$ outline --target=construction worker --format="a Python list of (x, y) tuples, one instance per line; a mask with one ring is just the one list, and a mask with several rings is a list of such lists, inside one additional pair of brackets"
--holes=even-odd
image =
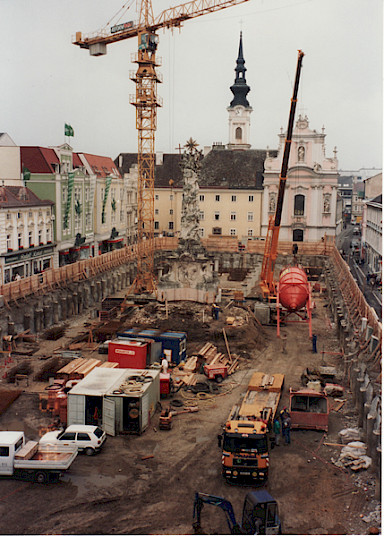
[(278, 446), (279, 446), (281, 431), (281, 426), (280, 422), (278, 418), (275, 418), (274, 422), (273, 423), (273, 432), (275, 436), (275, 445)]
[(220, 319), (219, 318), (219, 314), (220, 308), (214, 302), (212, 305), (212, 317), (216, 320)]
[(314, 335), (313, 333), (312, 338), (312, 351), (313, 353), (317, 353), (317, 335)]
[(161, 363), (162, 373), (167, 374), (168, 368), (168, 359), (167, 361), (165, 354), (164, 356), (163, 354)]
[(291, 419), (289, 413), (287, 413), (282, 422), (282, 431), (284, 439), (284, 444), (289, 446), (290, 442), (290, 441)]

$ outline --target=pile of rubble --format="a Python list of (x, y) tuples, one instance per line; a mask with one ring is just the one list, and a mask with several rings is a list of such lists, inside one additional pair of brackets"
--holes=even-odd
[(356, 428), (348, 428), (340, 431), (339, 436), (343, 444), (347, 444), (341, 450), (341, 452), (337, 461), (333, 460), (336, 467), (348, 468), (354, 471), (356, 471), (369, 468), (372, 463), (372, 459), (366, 455), (367, 445), (359, 439), (361, 439), (360, 431)]

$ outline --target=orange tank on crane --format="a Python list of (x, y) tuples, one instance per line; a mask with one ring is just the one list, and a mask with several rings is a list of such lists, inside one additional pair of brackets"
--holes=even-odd
[(293, 312), (302, 309), (305, 305), (309, 297), (308, 280), (305, 271), (299, 267), (288, 267), (281, 272), (278, 284), (278, 289), (279, 303), (290, 312)]
[[(281, 271), (277, 287), (277, 335), (280, 336), (280, 326), (282, 322), (286, 323), (293, 322), (306, 322), (309, 326), (309, 337), (312, 338), (312, 310), (311, 287), (305, 272), (301, 267), (296, 266), (286, 268)], [(292, 321), (292, 314), (295, 314), (295, 320)]]

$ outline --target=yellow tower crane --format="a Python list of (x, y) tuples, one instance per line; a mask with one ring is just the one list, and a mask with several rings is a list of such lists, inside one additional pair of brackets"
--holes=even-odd
[(105, 55), (107, 45), (136, 36), (138, 37), (138, 51), (134, 59), (138, 66), (136, 73), (130, 77), (136, 84), (136, 94), (129, 101), (136, 107), (136, 128), (138, 132), (138, 230), (137, 275), (133, 286), (135, 293), (153, 293), (156, 289), (154, 273), (154, 182), (155, 160), (155, 138), (157, 111), (157, 107), (161, 106), (161, 101), (157, 94), (157, 83), (161, 81), (156, 72), (156, 68), (159, 64), (156, 59), (156, 51), (158, 43), (158, 36), (155, 31), (161, 28), (170, 28), (181, 27), (184, 21), (246, 2), (247, 0), (195, 0), (164, 10), (155, 20), (151, 0), (137, 0), (139, 19), (137, 23), (131, 21), (113, 26), (108, 30), (104, 30), (88, 36), (84, 35), (80, 32), (76, 32), (73, 44), (89, 50), (91, 56)]

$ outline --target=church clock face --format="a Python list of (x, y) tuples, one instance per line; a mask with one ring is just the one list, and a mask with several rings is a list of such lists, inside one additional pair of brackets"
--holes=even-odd
[(238, 107), (235, 111), (235, 112), (238, 117), (241, 113), (241, 109), (239, 108)]

